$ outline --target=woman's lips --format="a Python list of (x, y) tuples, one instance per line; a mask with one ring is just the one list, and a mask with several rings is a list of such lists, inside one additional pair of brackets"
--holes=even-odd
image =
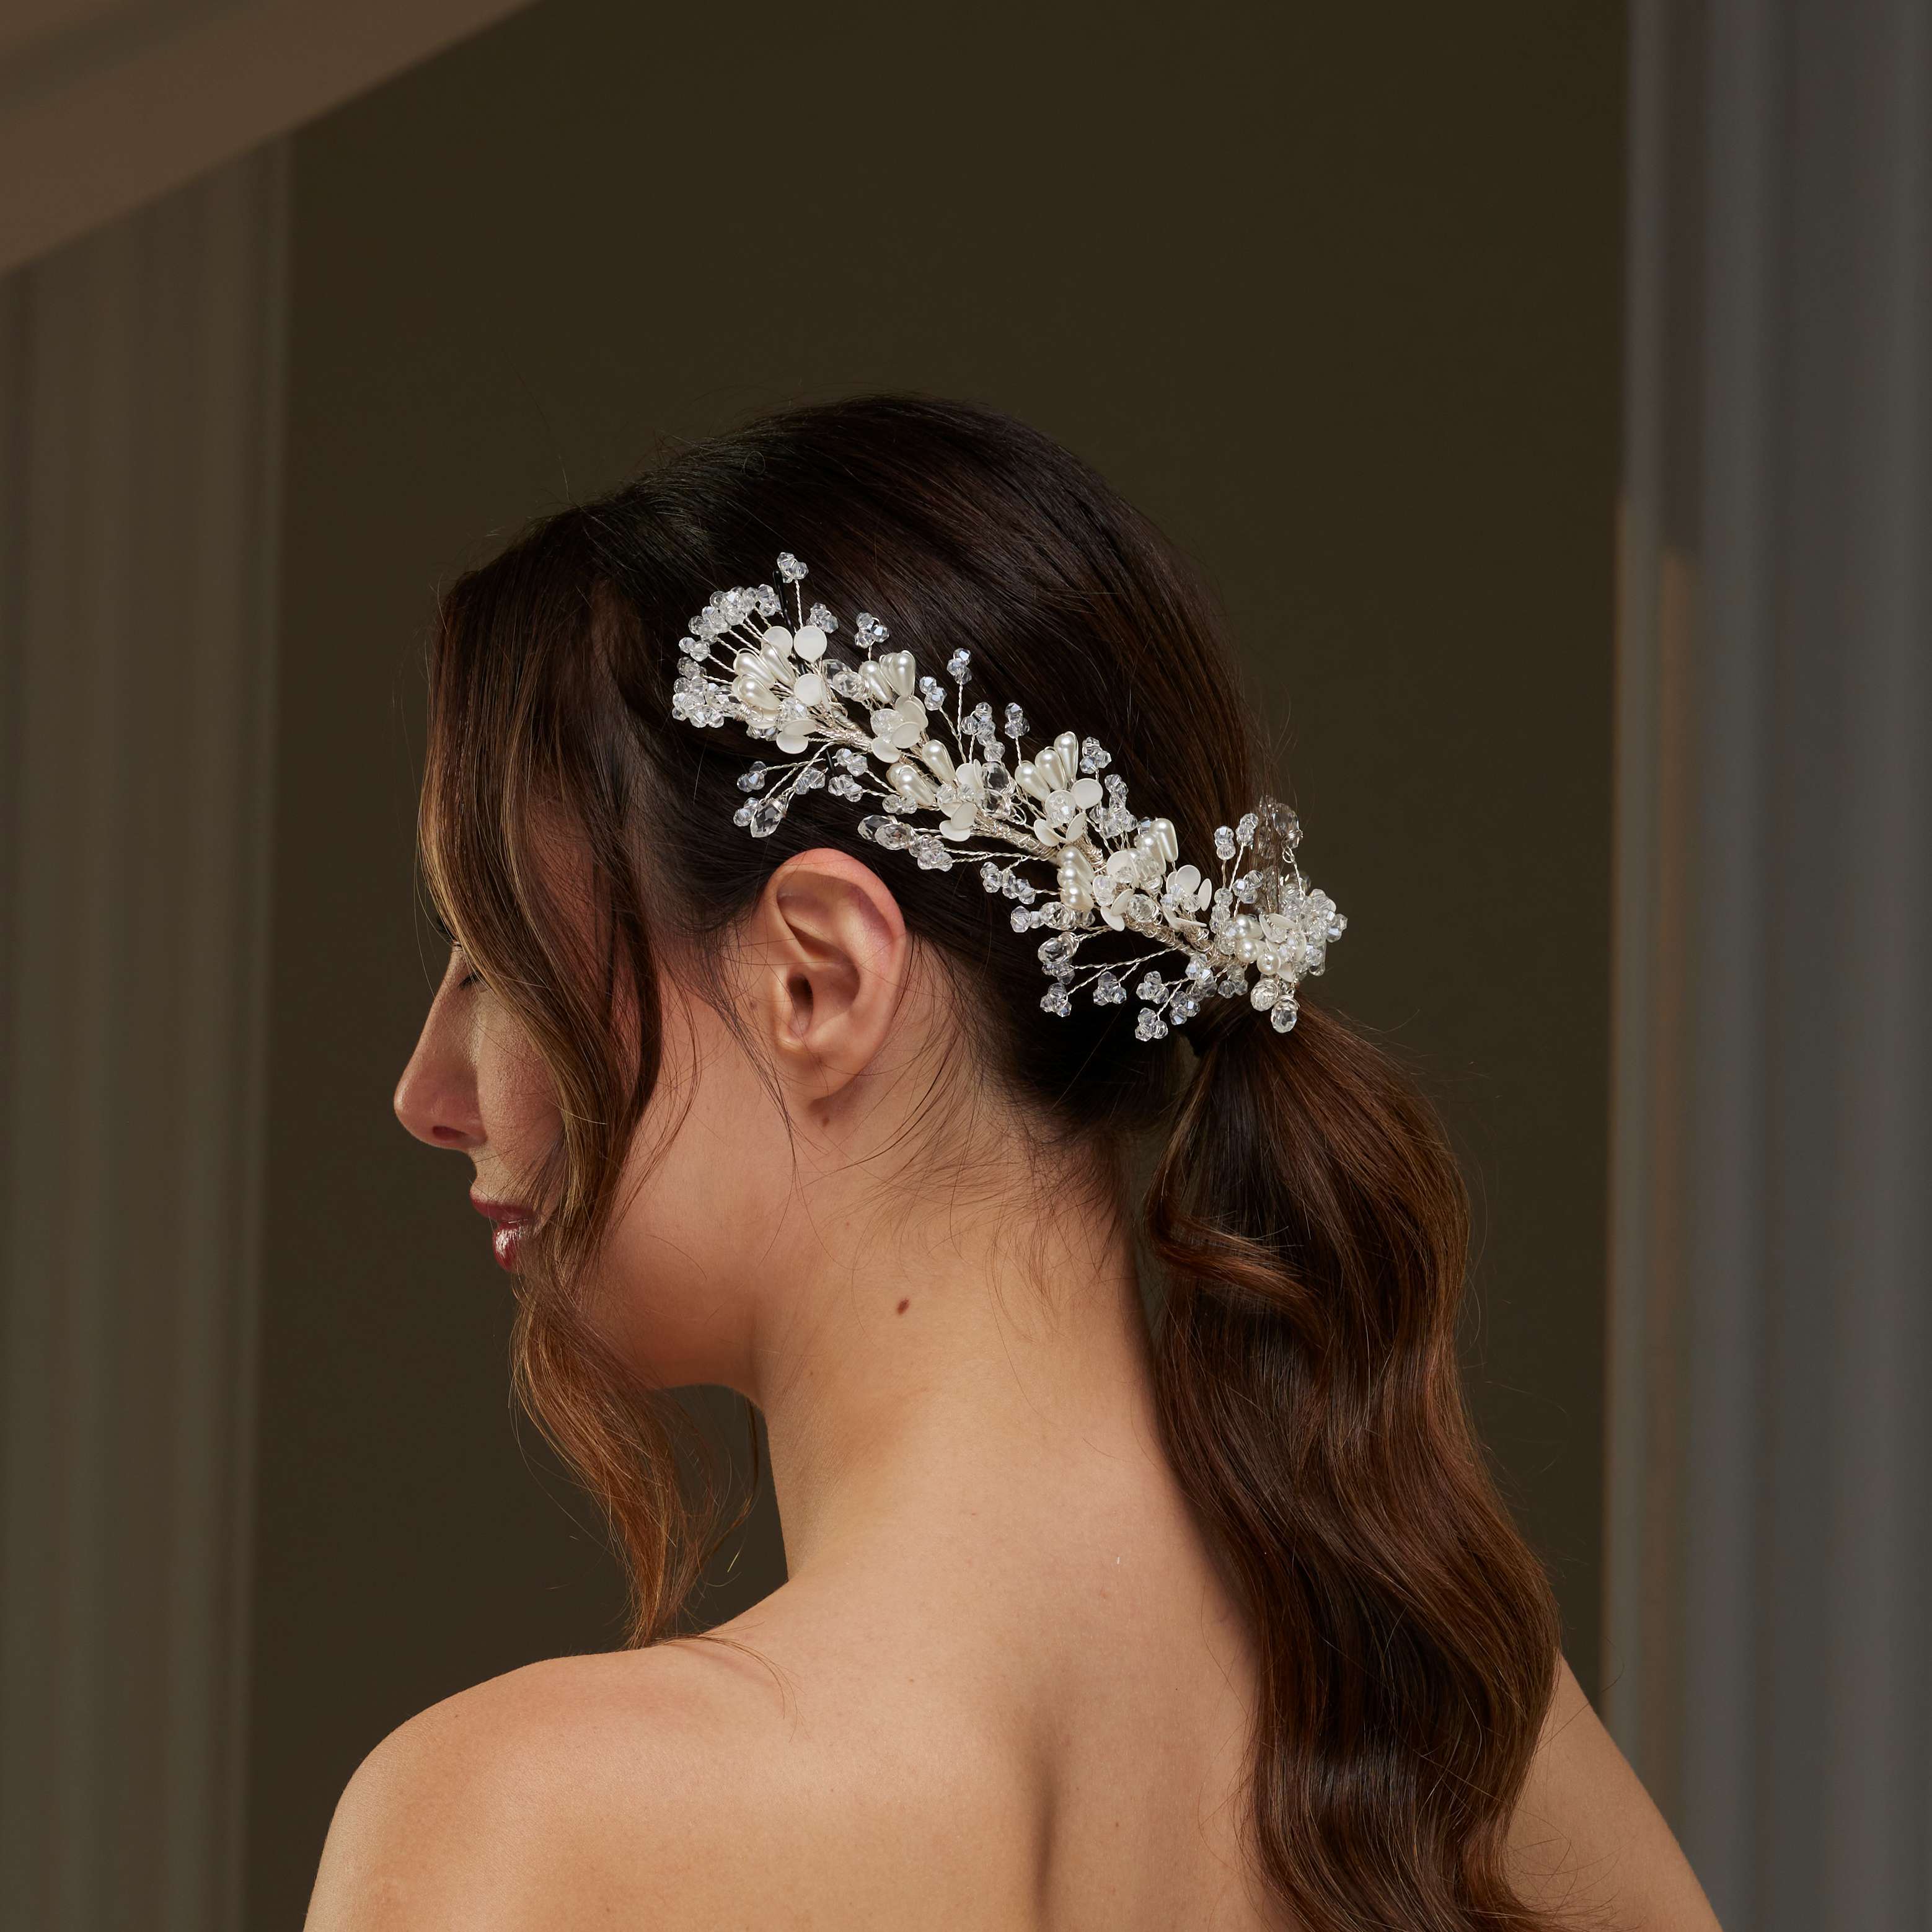
[(514, 1203), (492, 1200), (472, 1193), (470, 1197), (472, 1206), (493, 1223), (492, 1247), (496, 1260), (506, 1270), (515, 1272), (521, 1239), (535, 1218), (532, 1211)]

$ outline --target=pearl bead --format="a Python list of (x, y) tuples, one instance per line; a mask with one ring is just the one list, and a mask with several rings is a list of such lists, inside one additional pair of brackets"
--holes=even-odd
[(892, 765), (885, 773), (888, 782), (899, 794), (922, 806), (930, 806), (937, 802), (937, 788), (929, 777), (910, 762), (902, 759)]

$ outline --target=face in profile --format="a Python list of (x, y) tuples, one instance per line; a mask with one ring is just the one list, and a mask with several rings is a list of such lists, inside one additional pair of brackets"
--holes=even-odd
[[(870, 867), (829, 848), (788, 860), (721, 947), (707, 997), (666, 974), (659, 978), (658, 1062), (648, 1103), (632, 1132), (611, 1212), (582, 1282), (586, 1310), (598, 1334), (641, 1384), (661, 1388), (713, 1382), (756, 1396), (760, 1345), (802, 1318), (824, 1266), (863, 1226), (906, 1224), (892, 1189), (879, 1190), (874, 1151), (907, 1137), (903, 1100), (922, 1088), (902, 1077), (914, 1058), (932, 1058), (954, 1031), (943, 998), (899, 996), (911, 963), (904, 922), (892, 894)], [(498, 1263), (518, 1274), (542, 1226), (566, 1154), (564, 1113), (553, 1073), (522, 1022), (455, 944), (394, 1099), (398, 1118), (424, 1144), (467, 1156), (472, 1170), (470, 1200), (488, 1220)], [(605, 1050), (635, 1054), (634, 1025), (615, 1028)], [(928, 1126), (921, 1144), (932, 1148), (944, 1124)]]

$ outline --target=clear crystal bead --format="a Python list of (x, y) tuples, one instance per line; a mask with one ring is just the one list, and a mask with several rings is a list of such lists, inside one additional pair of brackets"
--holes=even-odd
[(1004, 730), (1005, 735), (1016, 740), (1027, 734), (1028, 730), (1028, 722), (1022, 708), (1016, 703), (1010, 703), (1005, 707)]
[(1298, 1006), (1292, 996), (1278, 1000), (1270, 1012), (1270, 1022), (1276, 1030), (1285, 1033), (1292, 1029), (1298, 1016)]
[(1023, 907), (1015, 907), (1010, 916), (1010, 922), (1016, 932), (1022, 932), (1029, 929), (1034, 922), (1034, 914)]
[(1071, 1001), (1064, 985), (1057, 982), (1042, 997), (1040, 1004), (1043, 1010), (1057, 1016), (1066, 1017), (1071, 1012)]
[(1096, 774), (1112, 763), (1112, 756), (1094, 736), (1088, 736), (1082, 741), (1078, 768), (1082, 773), (1090, 775)]
[(1169, 1028), (1152, 1007), (1143, 1006), (1137, 1018), (1136, 1030), (1136, 1037), (1143, 1042), (1167, 1036)]
[(946, 666), (948, 673), (962, 687), (971, 680), (970, 653), (967, 649), (962, 647), (955, 650), (948, 658)]
[(1157, 973), (1150, 970), (1144, 975), (1135, 989), (1136, 997), (1145, 1001), (1159, 1001), (1164, 998), (1167, 990), (1165, 982)]
[(782, 579), (789, 584), (796, 583), (808, 574), (806, 567), (792, 554), (788, 551), (780, 554), (776, 560), (777, 571)]
[(783, 818), (783, 807), (770, 800), (764, 800), (754, 806), (748, 823), (748, 829), (754, 836), (767, 836), (776, 830)]
[(1126, 988), (1112, 970), (1102, 970), (1094, 982), (1094, 997), (1096, 1004), (1108, 1005), (1123, 1003), (1126, 997)]
[(1216, 828), (1214, 835), (1214, 846), (1217, 858), (1223, 861), (1232, 860), (1236, 853), (1235, 835), (1232, 829), (1224, 825)]
[(830, 636), (837, 628), (837, 620), (825, 604), (816, 602), (809, 609), (807, 622)]

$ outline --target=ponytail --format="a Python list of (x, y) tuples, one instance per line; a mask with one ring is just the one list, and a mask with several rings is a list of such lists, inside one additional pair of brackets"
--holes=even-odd
[(1441, 1126), (1426, 1098), (1384, 1053), (1320, 1009), (1305, 1004), (1291, 1034), (1248, 1021), (1207, 1036), (1149, 1191), (1148, 1234), (1167, 1281), (1155, 1354), (1167, 1450), (1253, 1622), (1262, 1654), (1250, 1824), (1257, 1864), (1307, 1932), (1529, 1932), (1544, 1922), (1519, 1902), (1504, 1868), (1505, 1840), (1556, 1679), (1559, 1632), (1549, 1584), (1501, 1505), (1476, 1444), (1460, 1388), (1454, 1332), (1467, 1264), (1468, 1194)]

